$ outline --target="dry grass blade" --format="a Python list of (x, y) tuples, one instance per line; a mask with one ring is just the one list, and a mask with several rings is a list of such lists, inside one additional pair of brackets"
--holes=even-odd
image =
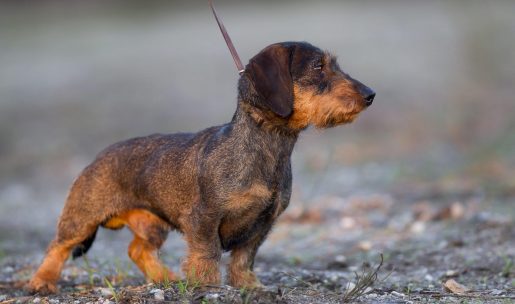
[(382, 266), (384, 261), (383, 254), (380, 254), (380, 263), (373, 269), (366, 271), (364, 267), (361, 274), (355, 273), (355, 280), (356, 278), (355, 286), (349, 290), (345, 292), (343, 298), (343, 302), (354, 302), (358, 298), (362, 296), (367, 293), (367, 288), (371, 287), (378, 279), (378, 273)]

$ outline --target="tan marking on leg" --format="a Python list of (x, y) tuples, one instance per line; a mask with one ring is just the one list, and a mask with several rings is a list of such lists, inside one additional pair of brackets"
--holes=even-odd
[(32, 293), (47, 294), (57, 292), (56, 284), (60, 276), (64, 264), (71, 250), (75, 244), (75, 242), (71, 242), (64, 244), (57, 244), (53, 240), (42, 263), (27, 285), (27, 289)]
[(115, 217), (113, 222), (116, 226), (122, 223), (128, 226), (134, 234), (134, 239), (129, 246), (128, 252), (129, 256), (148, 279), (154, 282), (158, 282), (173, 281), (177, 279), (176, 275), (165, 266), (158, 258), (157, 252), (166, 239), (167, 234), (170, 229), (169, 225), (151, 212), (143, 209), (133, 209)]
[(157, 251), (158, 249), (147, 241), (135, 236), (134, 240), (130, 244), (128, 252), (129, 256), (143, 273), (144, 273), (147, 278), (153, 282), (164, 282), (177, 280), (176, 275), (160, 262), (157, 256)]
[(123, 219), (118, 217), (114, 217), (110, 219), (104, 224), (103, 223), (103, 227), (110, 229), (120, 229), (126, 225), (126, 221)]
[(231, 251), (231, 260), (228, 269), (227, 273), (228, 279), (228, 283), (232, 286), (239, 288), (259, 288), (263, 286), (252, 270), (253, 256), (253, 252), (252, 254), (253, 246), (248, 246), (250, 247), (237, 248)]
[(186, 260), (184, 261), (182, 266), (183, 272), (186, 276), (189, 282), (195, 284), (208, 284), (219, 285), (221, 282), (221, 275), (219, 269), (219, 261), (212, 259), (208, 259), (204, 257), (193, 254), (190, 254)]

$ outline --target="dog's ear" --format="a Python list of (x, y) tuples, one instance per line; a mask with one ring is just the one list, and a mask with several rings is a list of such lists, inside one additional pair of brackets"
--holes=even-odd
[(290, 70), (291, 62), (291, 52), (290, 48), (277, 44), (268, 47), (252, 58), (246, 68), (245, 72), (249, 74), (253, 86), (259, 95), (260, 99), (260, 106), (264, 107), (272, 111), (278, 115), (284, 118), (289, 116), (293, 110), (293, 82)]

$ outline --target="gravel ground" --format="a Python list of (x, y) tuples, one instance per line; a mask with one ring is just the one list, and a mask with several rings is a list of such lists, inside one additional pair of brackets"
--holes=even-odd
[[(514, 197), (505, 197), (501, 200), (493, 200), (476, 195), (462, 195), (460, 200), (421, 197), (414, 202), (396, 198), (394, 195), (371, 194), (346, 197), (318, 197), (308, 206), (294, 201), (258, 254), (255, 272), (266, 287), (262, 290), (237, 290), (228, 286), (199, 287), (183, 282), (160, 285), (146, 284), (143, 277), (125, 256), (125, 247), (131, 238), (128, 230), (120, 233), (103, 230), (87, 258), (68, 262), (60, 282), (61, 293), (50, 297), (29, 296), (20, 288), (37, 266), (41, 252), (31, 252), (24, 256), (4, 256), (0, 264), (0, 298), (9, 303), (22, 302), (61, 303), (106, 303), (110, 302), (133, 303), (151, 303), (161, 300), (176, 303), (344, 303), (353, 287), (364, 284), (363, 292), (348, 301), (364, 303), (512, 303), (515, 299), (515, 274), (512, 266), (515, 258), (515, 226), (512, 219)], [(184, 249), (182, 240), (173, 235), (161, 252), (161, 258), (174, 269), (178, 269)], [(465, 288), (463, 293), (447, 289), (443, 286), (450, 280), (454, 280)], [(382, 256), (383, 265), (377, 270)], [(371, 276), (369, 286), (365, 279)]]

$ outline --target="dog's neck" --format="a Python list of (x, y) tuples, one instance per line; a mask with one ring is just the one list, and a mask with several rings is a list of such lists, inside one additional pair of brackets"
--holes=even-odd
[(236, 121), (242, 121), (242, 122), (256, 125), (259, 128), (269, 132), (270, 134), (275, 133), (285, 137), (291, 137), (296, 139), (301, 130), (297, 130), (293, 129), (288, 126), (288, 120), (279, 117), (270, 111), (264, 110), (251, 105), (247, 102), (240, 101), (238, 104), (237, 109), (233, 117), (233, 123)]
[(277, 156), (289, 157), (297, 140), (299, 132), (289, 129), (284, 122), (278, 118), (271, 116), (271, 113), (267, 113), (243, 102), (239, 102), (238, 106), (231, 122), (232, 128), (235, 136), (240, 137), (244, 140), (248, 140), (249, 144), (253, 144), (261, 145), (261, 148), (269, 150)]

